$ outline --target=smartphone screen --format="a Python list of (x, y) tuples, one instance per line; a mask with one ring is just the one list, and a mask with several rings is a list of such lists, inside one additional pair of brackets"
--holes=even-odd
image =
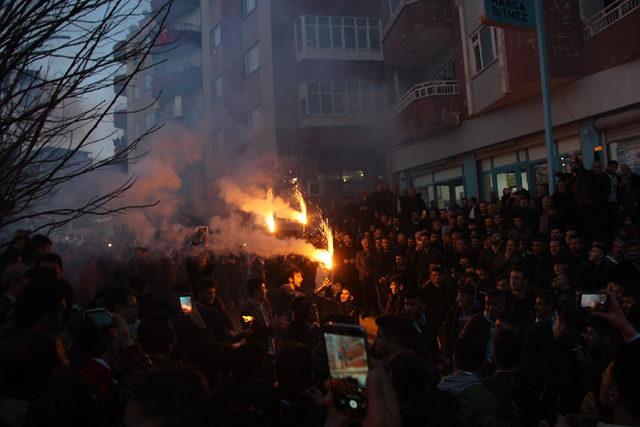
[(193, 308), (192, 305), (192, 300), (190, 295), (181, 295), (183, 296), (179, 296), (179, 299), (181, 311), (185, 314), (190, 314)]
[(365, 333), (361, 328), (351, 325), (329, 324), (325, 329), (324, 334), (331, 380), (332, 392), (335, 403), (339, 410), (355, 413), (359, 415), (364, 415), (366, 408), (366, 396), (365, 389), (367, 376), (369, 368)]
[(108, 326), (116, 323), (113, 317), (107, 310), (103, 309), (93, 309), (85, 311), (86, 316), (96, 325), (100, 327)]
[(607, 307), (608, 299), (608, 295), (605, 293), (599, 293), (584, 293), (580, 294), (580, 298), (579, 303), (581, 309), (592, 312), (605, 311)]

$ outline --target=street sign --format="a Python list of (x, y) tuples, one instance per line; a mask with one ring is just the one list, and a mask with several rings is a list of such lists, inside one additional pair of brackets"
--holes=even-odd
[(484, 0), (484, 14), (481, 18), (482, 23), (489, 25), (504, 27), (511, 27), (531, 29), (536, 29), (534, 0)]

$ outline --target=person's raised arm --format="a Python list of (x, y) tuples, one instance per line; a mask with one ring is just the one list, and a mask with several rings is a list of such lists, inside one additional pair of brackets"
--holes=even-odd
[(620, 332), (627, 343), (640, 339), (640, 335), (635, 328), (627, 318), (615, 295), (609, 291), (607, 291), (609, 303), (609, 308), (607, 313), (601, 312), (594, 312), (592, 316), (607, 320), (611, 325), (613, 327)]

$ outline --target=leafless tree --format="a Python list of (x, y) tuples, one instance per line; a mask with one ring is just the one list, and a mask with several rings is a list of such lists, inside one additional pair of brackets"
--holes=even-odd
[[(71, 181), (125, 162), (135, 161), (142, 155), (136, 148), (140, 140), (156, 129), (149, 129), (143, 135), (131, 140), (111, 157), (97, 156), (80, 161), (77, 154), (110, 140), (117, 131), (105, 136), (95, 131), (101, 123), (111, 119), (116, 101), (137, 74), (152, 66), (147, 59), (154, 48), (170, 7), (170, 1), (156, 11), (145, 12), (143, 0), (34, 0), (22, 1), (0, 0), (0, 231), (29, 219), (38, 221), (37, 229), (54, 229), (84, 215), (108, 215), (122, 212), (145, 205), (118, 205), (118, 201), (136, 182), (135, 176), (124, 177), (114, 188), (71, 206), (56, 207), (49, 203), (51, 196)], [(129, 68), (118, 92), (105, 98), (106, 89), (113, 85), (114, 76), (124, 74), (122, 70), (128, 62)], [(113, 51), (114, 42), (121, 48)]]

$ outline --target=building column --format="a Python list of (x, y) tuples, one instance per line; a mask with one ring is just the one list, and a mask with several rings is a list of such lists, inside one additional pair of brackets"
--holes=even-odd
[(474, 197), (479, 198), (479, 192), (478, 179), (477, 162), (475, 154), (476, 153), (470, 152), (465, 154), (464, 159), (464, 177), (465, 195), (467, 198)]
[(580, 138), (583, 162), (586, 169), (590, 169), (592, 162), (594, 159), (594, 150), (597, 146), (602, 145), (599, 132), (595, 128), (593, 121), (589, 121), (580, 123)]

